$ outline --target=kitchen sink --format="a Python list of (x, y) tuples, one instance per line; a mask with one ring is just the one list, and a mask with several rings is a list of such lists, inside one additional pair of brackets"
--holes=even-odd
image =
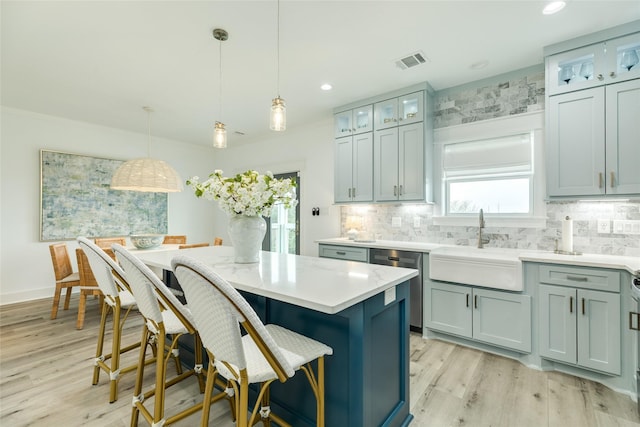
[(519, 258), (520, 251), (514, 249), (494, 248), (452, 247), (438, 247), (429, 252), (429, 277), (434, 280), (452, 282), (513, 291), (521, 291), (523, 287), (522, 263)]

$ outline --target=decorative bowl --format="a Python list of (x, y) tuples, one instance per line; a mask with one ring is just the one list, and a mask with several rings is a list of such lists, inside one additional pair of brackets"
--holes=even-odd
[(132, 243), (137, 249), (150, 249), (158, 247), (162, 245), (164, 238), (164, 234), (133, 234), (129, 236)]

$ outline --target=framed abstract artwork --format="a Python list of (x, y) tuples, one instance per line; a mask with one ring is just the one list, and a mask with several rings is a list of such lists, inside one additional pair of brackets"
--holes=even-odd
[(75, 239), (79, 236), (92, 237), (123, 236), (140, 233), (166, 233), (168, 225), (168, 198), (166, 193), (141, 192), (114, 190), (110, 190), (110, 182), (114, 172), (124, 161), (40, 149), (40, 177), (40, 241), (69, 240)]

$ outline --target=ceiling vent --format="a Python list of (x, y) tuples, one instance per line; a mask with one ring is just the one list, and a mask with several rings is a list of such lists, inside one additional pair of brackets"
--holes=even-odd
[(397, 67), (403, 70), (414, 67), (418, 65), (430, 62), (423, 52), (418, 51), (396, 60)]

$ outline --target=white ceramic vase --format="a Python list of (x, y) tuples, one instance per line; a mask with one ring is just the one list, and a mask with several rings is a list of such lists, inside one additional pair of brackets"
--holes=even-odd
[(237, 263), (258, 263), (263, 240), (266, 232), (266, 223), (263, 217), (259, 216), (254, 216), (237, 215), (230, 217), (228, 230), (234, 250), (234, 261)]

